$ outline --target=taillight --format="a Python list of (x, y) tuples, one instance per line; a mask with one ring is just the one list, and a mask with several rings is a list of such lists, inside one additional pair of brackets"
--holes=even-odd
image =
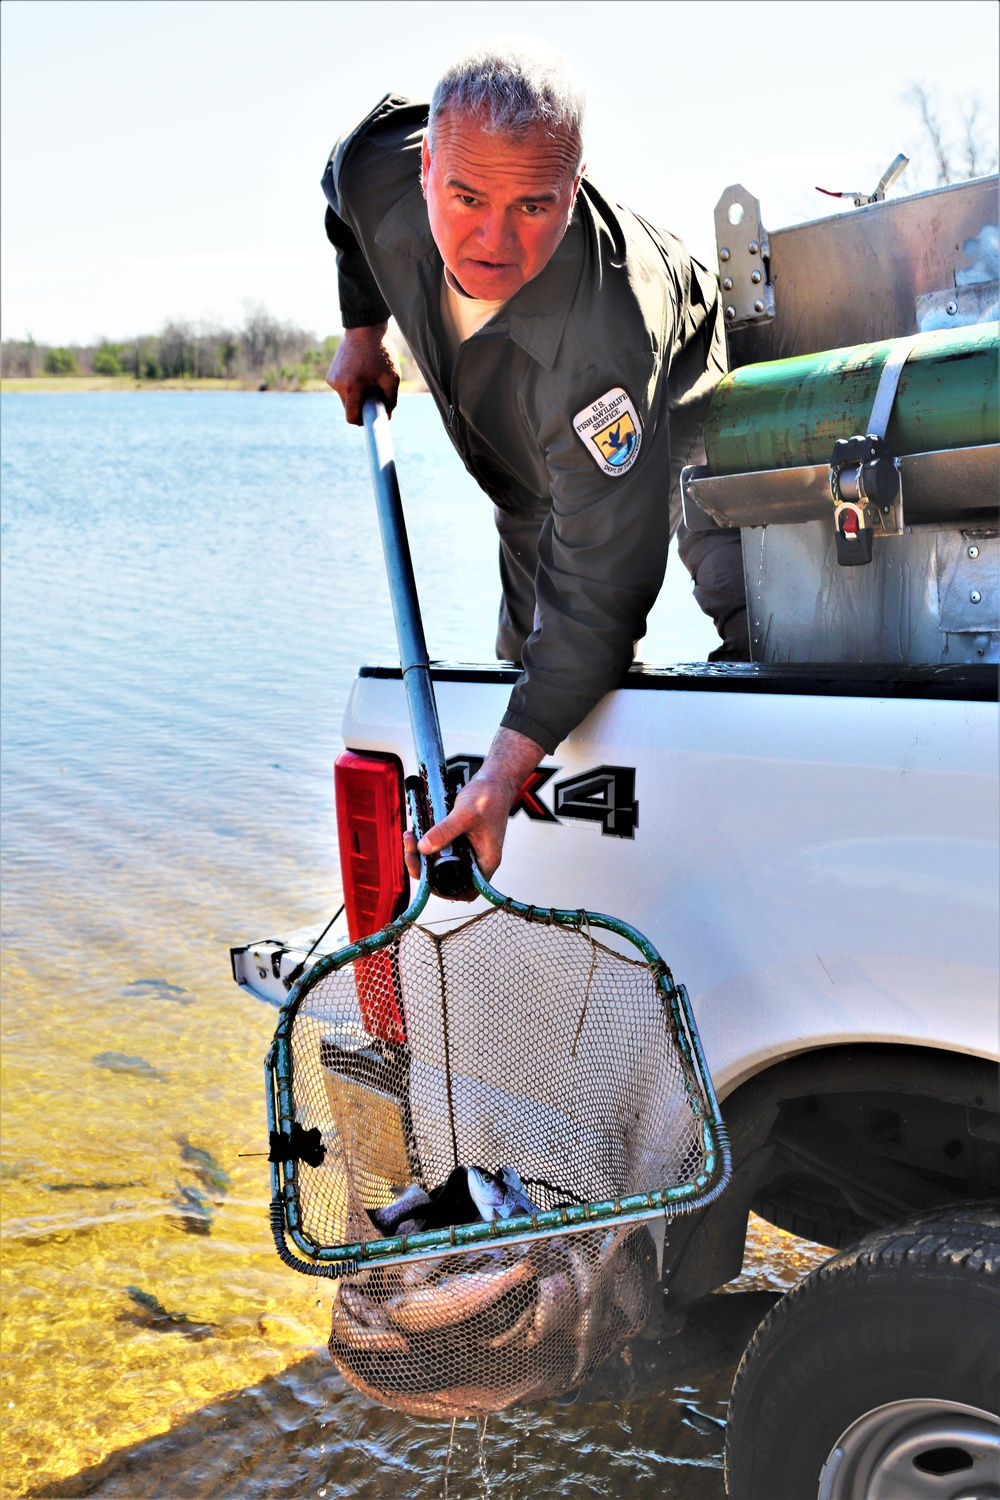
[[(403, 810), (400, 764), (392, 757), (346, 751), (335, 762), (335, 782), (340, 859), (349, 936), (352, 942), (379, 931), (399, 913), (405, 901), (407, 882), (402, 850)], [(374, 1036), (393, 1043), (405, 1042), (405, 1029), (390, 952), (382, 951), (354, 964), (359, 1002), (365, 1027)]]

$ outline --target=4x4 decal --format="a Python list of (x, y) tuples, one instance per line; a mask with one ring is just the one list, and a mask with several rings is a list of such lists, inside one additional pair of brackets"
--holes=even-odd
[(632, 839), (638, 822), (638, 804), (635, 798), (635, 769), (605, 765), (554, 785), (554, 806), (557, 817), (601, 822), (602, 834)]
[[(558, 773), (559, 767), (539, 767), (527, 777), (510, 812), (511, 817), (523, 810), (531, 820), (552, 823), (571, 820), (599, 822), (603, 835), (632, 839), (638, 823), (638, 803), (635, 797), (635, 768), (604, 765), (552, 785), (553, 807), (549, 807), (538, 794)], [(456, 790), (467, 783), (483, 764), (483, 757), (462, 755), (448, 758), (449, 784)]]

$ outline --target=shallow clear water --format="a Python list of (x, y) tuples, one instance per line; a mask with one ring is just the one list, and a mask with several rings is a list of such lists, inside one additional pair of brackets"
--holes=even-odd
[[(146, 394), (3, 397), (4, 996), (3, 1031), (4, 1494), (234, 1496), (525, 1495), (544, 1485), (556, 1494), (721, 1496), (721, 1421), (734, 1361), (770, 1290), (791, 1284), (817, 1253), (757, 1225), (741, 1296), (657, 1346), (637, 1341), (635, 1358), (609, 1373), (605, 1398), (459, 1425), (449, 1459), (449, 1429), (383, 1412), (349, 1389), (325, 1359), (330, 1295), (280, 1266), (270, 1245), (266, 1206), (266, 1151), (261, 1065), (275, 1018), (231, 983), (228, 945), (317, 922), (340, 903), (331, 778), (345, 698), (360, 660), (396, 657), (361, 436), (339, 421), (332, 397)], [(404, 398), (393, 424), (431, 655), (490, 660), (497, 592), (490, 510), (454, 459), (427, 397)], [(674, 565), (643, 654), (664, 661), (702, 658), (714, 639)]]

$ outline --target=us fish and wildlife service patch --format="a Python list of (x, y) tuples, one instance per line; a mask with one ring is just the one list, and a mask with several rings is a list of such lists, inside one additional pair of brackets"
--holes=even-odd
[(625, 389), (621, 387), (615, 387), (577, 413), (573, 419), (573, 427), (602, 472), (610, 476), (619, 476), (628, 471), (636, 460), (641, 445), (642, 429), (640, 418)]

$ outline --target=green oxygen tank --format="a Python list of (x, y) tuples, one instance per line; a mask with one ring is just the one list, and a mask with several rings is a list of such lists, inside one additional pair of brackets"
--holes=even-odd
[[(713, 395), (705, 430), (705, 445), (710, 473), (720, 475), (830, 462), (835, 440), (866, 433), (882, 370), (897, 340), (884, 341), (743, 367), (724, 378)], [(1000, 404), (998, 400), (998, 352), (1000, 324), (994, 322), (919, 335), (903, 367), (886, 436), (896, 456), (934, 450), (974, 446), (1000, 442)]]

